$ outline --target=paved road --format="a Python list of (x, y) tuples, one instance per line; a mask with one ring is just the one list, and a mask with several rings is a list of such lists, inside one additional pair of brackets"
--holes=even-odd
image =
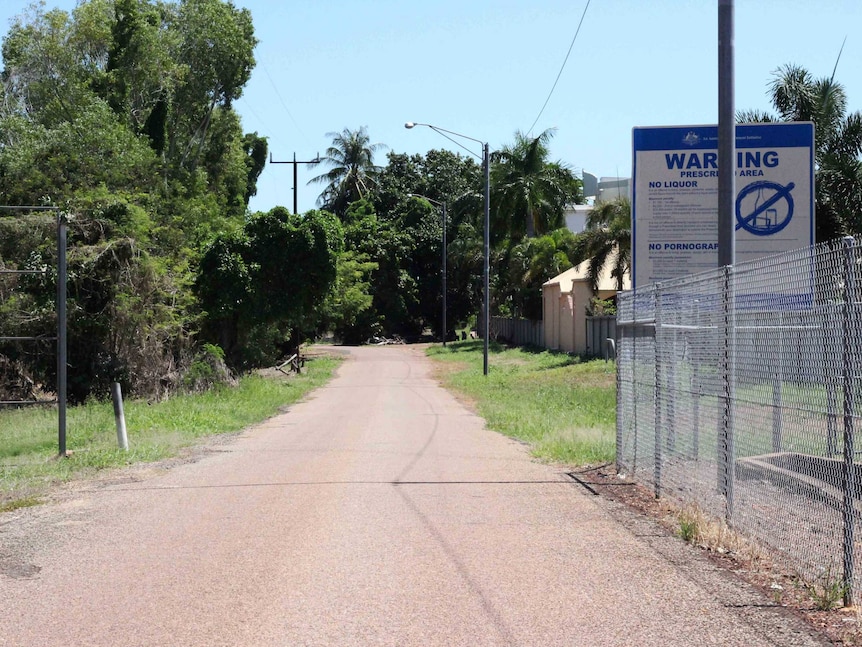
[(429, 363), (418, 350), (404, 346), (353, 349), (335, 380), (304, 403), (206, 454), (201, 460), (167, 470), (135, 469), (108, 482), (84, 484), (53, 504), (0, 515), (0, 645), (8, 646), (424, 646), (510, 646), (822, 645), (803, 626), (657, 528), (573, 482), (562, 469), (535, 463), (521, 445), (494, 433), (431, 379)]

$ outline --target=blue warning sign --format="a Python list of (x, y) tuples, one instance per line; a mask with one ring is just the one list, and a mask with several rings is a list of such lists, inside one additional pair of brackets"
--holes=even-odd
[(638, 127), (633, 130), (632, 228), (632, 274), (634, 288), (717, 268), (719, 259), (718, 174), (724, 163), (731, 162), (734, 169), (734, 265), (813, 245), (815, 239), (814, 184), (814, 126), (811, 122), (788, 123), (736, 124), (735, 155), (724, 162), (718, 156), (718, 127), (713, 125), (697, 126)]

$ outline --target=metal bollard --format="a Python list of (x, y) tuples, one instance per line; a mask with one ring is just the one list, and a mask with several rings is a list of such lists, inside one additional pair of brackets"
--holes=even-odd
[(128, 451), (128, 441), (123, 406), (121, 387), (119, 383), (116, 382), (112, 384), (112, 397), (116, 424), (118, 445), (120, 449)]

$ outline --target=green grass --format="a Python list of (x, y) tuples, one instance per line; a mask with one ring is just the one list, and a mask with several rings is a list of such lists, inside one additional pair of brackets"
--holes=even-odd
[(482, 341), (467, 341), (429, 347), (428, 354), (433, 360), (449, 364), (450, 370), (442, 370), (442, 379), (447, 387), (473, 401), (479, 414), (486, 420), (490, 428), (529, 444), (535, 456), (544, 460), (574, 465), (593, 465), (613, 461), (615, 454), (616, 391), (614, 363), (601, 360), (583, 361), (567, 354), (531, 349), (507, 349), (496, 344), (489, 344), (489, 375), (483, 376)]
[(124, 408), (130, 451), (118, 449), (113, 408), (110, 402), (96, 402), (69, 408), (67, 414), (67, 447), (71, 455), (65, 459), (58, 458), (57, 412), (55, 407), (40, 409), (0, 410), (0, 512), (37, 504), (42, 493), (52, 485), (91, 474), (99, 470), (141, 462), (151, 462), (175, 456), (207, 436), (234, 433), (274, 415), (328, 380), (341, 360), (323, 357), (308, 361), (303, 375), (288, 377), (245, 376), (236, 388), (222, 387), (203, 394), (177, 396), (164, 402), (126, 401)]

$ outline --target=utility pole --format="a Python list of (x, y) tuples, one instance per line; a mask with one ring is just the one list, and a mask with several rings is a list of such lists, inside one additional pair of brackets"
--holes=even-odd
[(718, 266), (724, 268), (723, 311), (723, 347), (719, 362), (719, 370), (723, 386), (721, 400), (722, 404), (719, 414), (718, 447), (718, 480), (721, 492), (725, 497), (725, 518), (728, 523), (732, 522), (734, 505), (735, 453), (734, 420), (734, 398), (735, 311), (733, 278), (735, 259), (736, 192), (735, 187), (736, 131), (734, 108), (734, 0), (718, 0), (718, 110)]
[(719, 0), (718, 7), (718, 83), (719, 112), (718, 130), (718, 267), (732, 266), (735, 262), (735, 203), (736, 199), (735, 178), (736, 147), (734, 94), (735, 84), (734, 55), (734, 0)]
[(298, 214), (297, 189), (298, 182), (297, 175), (297, 164), (318, 164), (320, 160), (319, 152), (315, 159), (307, 161), (297, 161), (295, 152), (293, 155), (293, 161), (277, 161), (273, 160), (272, 154), (270, 151), (270, 164), (293, 164), (293, 213)]

